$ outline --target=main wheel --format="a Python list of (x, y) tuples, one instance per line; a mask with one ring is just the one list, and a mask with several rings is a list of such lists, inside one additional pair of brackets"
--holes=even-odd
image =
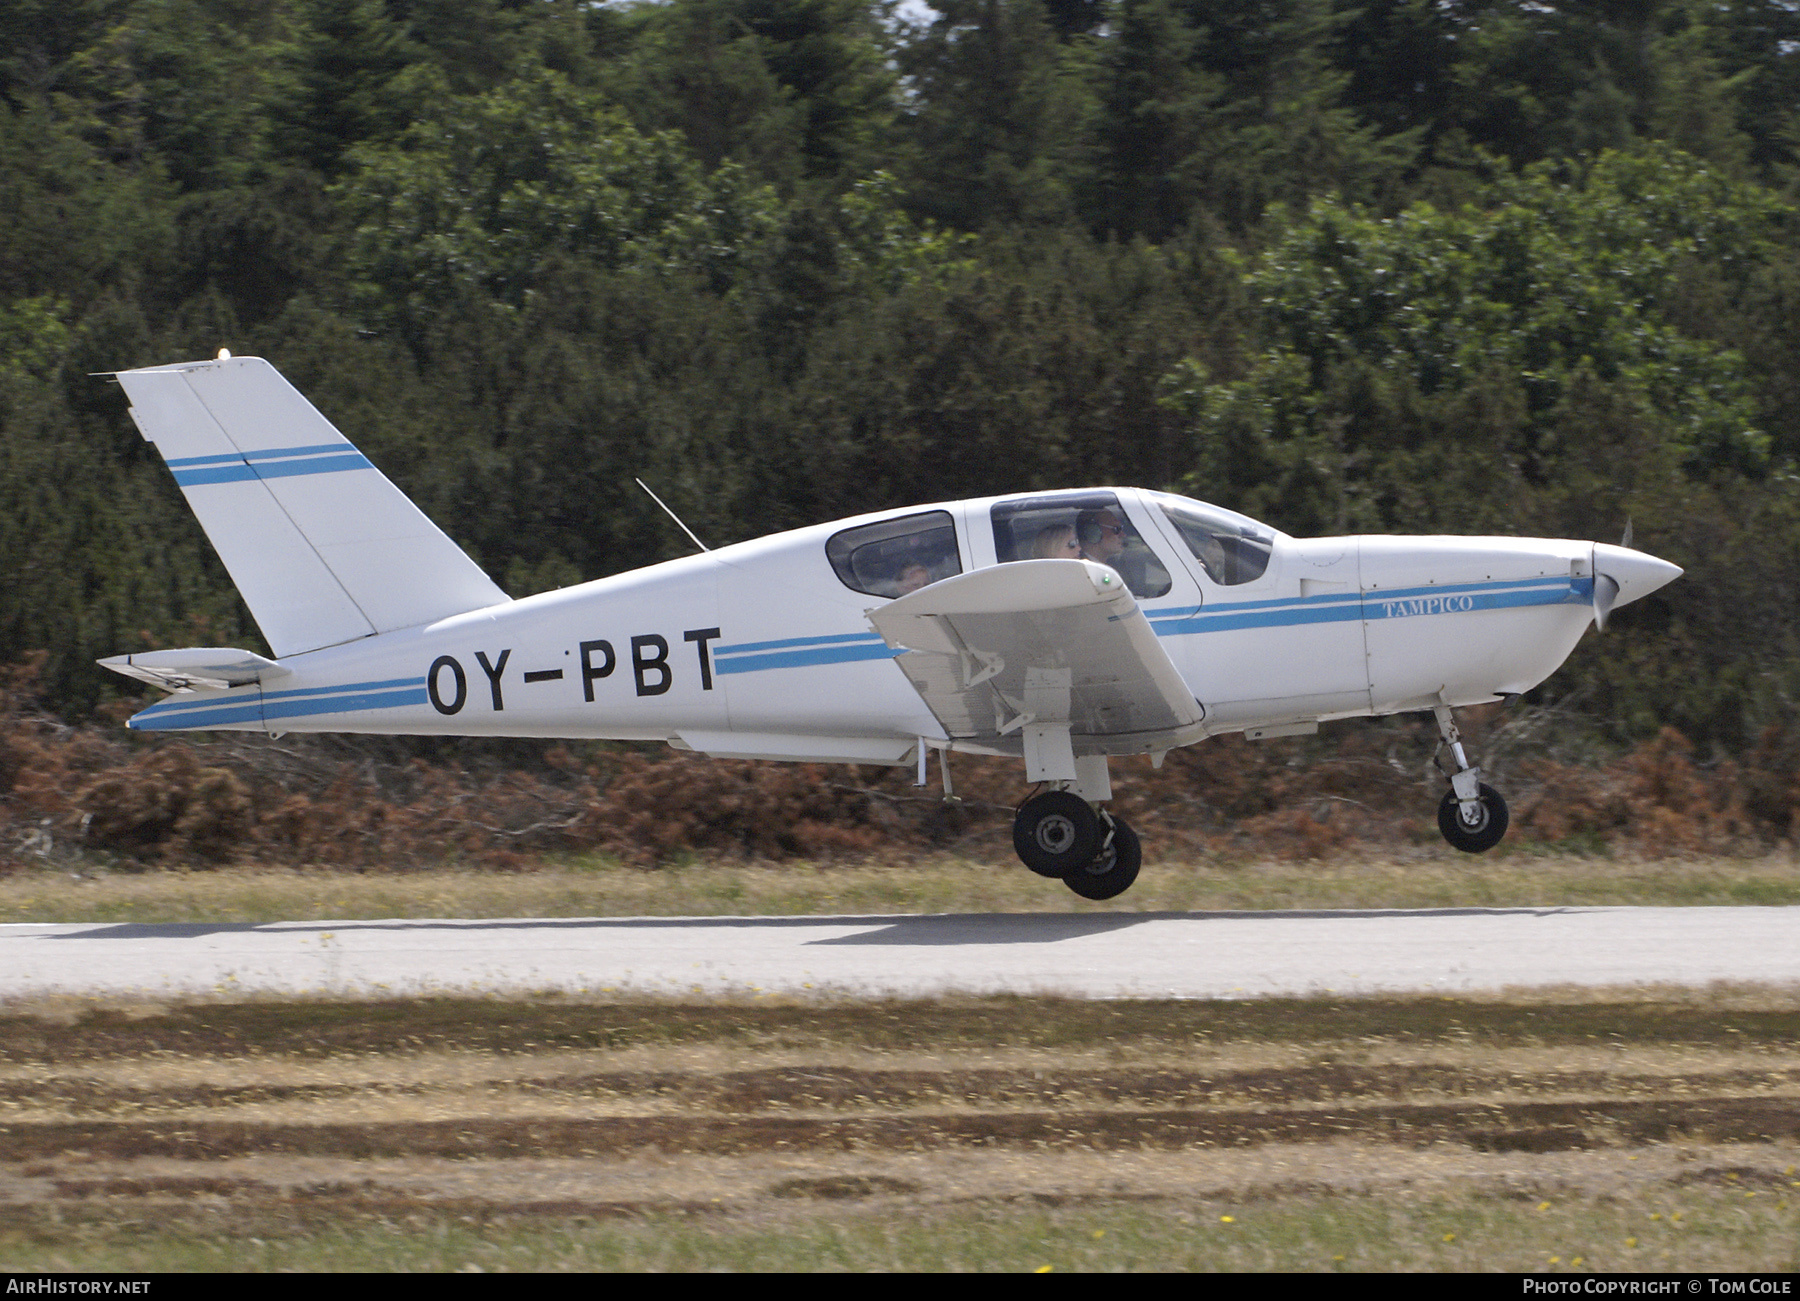
[(1097, 813), (1085, 800), (1068, 791), (1049, 791), (1031, 798), (1019, 810), (1015, 818), (1014, 843), (1018, 856), (1034, 872), (1047, 877), (1062, 877), (1069, 869), (1089, 863), (1099, 851), (1104, 831)]
[(1478, 822), (1470, 823), (1464, 819), (1454, 790), (1447, 793), (1440, 804), (1438, 814), (1440, 832), (1451, 846), (1463, 852), (1482, 853), (1490, 849), (1502, 839), (1509, 825), (1509, 813), (1506, 803), (1497, 791), (1484, 783), (1478, 789), (1481, 814)]
[(1141, 843), (1135, 831), (1123, 820), (1109, 815), (1111, 835), (1095, 858), (1085, 865), (1066, 872), (1063, 877), (1065, 884), (1078, 895), (1091, 900), (1106, 900), (1121, 894), (1135, 882), (1141, 865)]

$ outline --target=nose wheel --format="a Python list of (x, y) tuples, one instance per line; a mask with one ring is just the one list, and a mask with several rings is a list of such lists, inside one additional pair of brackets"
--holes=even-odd
[(1504, 800), (1496, 790), (1480, 781), (1480, 769), (1468, 762), (1459, 731), (1448, 705), (1439, 705), (1434, 711), (1443, 741), (1450, 751), (1457, 766), (1450, 779), (1452, 789), (1443, 797), (1438, 810), (1438, 823), (1441, 834), (1453, 848), (1466, 853), (1482, 853), (1494, 847), (1503, 837), (1509, 825), (1509, 812)]
[(1509, 826), (1509, 812), (1504, 799), (1491, 787), (1484, 783), (1478, 785), (1478, 796), (1472, 810), (1459, 799), (1455, 790), (1446, 793), (1439, 805), (1438, 822), (1441, 834), (1452, 847), (1465, 853), (1483, 853), (1500, 842)]

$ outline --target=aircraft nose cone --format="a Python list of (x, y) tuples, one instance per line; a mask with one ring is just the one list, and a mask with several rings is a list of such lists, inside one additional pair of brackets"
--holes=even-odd
[(1596, 573), (1610, 578), (1618, 585), (1618, 593), (1611, 605), (1621, 606), (1641, 598), (1661, 588), (1682, 574), (1683, 570), (1676, 565), (1639, 551), (1614, 545), (1596, 543), (1594, 547), (1593, 562)]

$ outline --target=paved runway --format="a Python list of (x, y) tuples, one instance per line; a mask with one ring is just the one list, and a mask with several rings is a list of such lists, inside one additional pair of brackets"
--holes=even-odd
[(59, 992), (157, 995), (214, 992), (358, 993), (604, 991), (658, 993), (802, 993), (900, 997), (948, 993), (1050, 993), (1093, 998), (1148, 997), (1222, 998), (1324, 993), (1497, 991), (1505, 987), (1683, 985), (1735, 982), (1800, 985), (1800, 907), (1684, 908), (1544, 908), (1183, 913), (298, 922), (260, 925), (20, 924), (0, 926), (0, 998)]

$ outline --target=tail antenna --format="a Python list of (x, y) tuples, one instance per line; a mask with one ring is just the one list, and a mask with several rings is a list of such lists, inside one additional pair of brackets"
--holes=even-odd
[(703, 552), (711, 551), (659, 496), (640, 478), (635, 478), (635, 482), (656, 502), (695, 544)]

